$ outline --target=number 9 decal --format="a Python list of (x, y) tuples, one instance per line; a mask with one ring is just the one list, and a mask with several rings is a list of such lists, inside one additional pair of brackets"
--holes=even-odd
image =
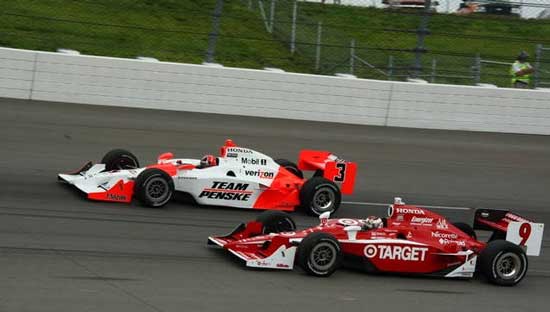
[(531, 224), (529, 223), (522, 223), (519, 229), (519, 235), (522, 239), (519, 245), (524, 247), (531, 234), (532, 230)]

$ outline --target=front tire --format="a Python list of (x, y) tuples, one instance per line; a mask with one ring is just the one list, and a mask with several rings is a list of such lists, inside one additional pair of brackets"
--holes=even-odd
[(328, 277), (336, 271), (341, 264), (342, 260), (342, 254), (340, 244), (332, 235), (321, 232), (317, 232), (310, 234), (303, 239), (298, 247), (297, 254), (297, 264), (308, 274), (321, 277)]
[(339, 208), (341, 201), (341, 194), (339, 189), (336, 184), (329, 180), (322, 177), (313, 177), (304, 183), (300, 192), (300, 201), (302, 206), (306, 211), (309, 214), (316, 216), (320, 215), (325, 212), (334, 213)]
[(162, 207), (170, 201), (174, 192), (174, 183), (171, 177), (165, 172), (159, 169), (153, 168), (149, 168), (139, 174), (135, 181), (134, 190), (135, 196), (143, 205), (154, 208)]
[(289, 214), (281, 211), (273, 211), (268, 210), (261, 213), (255, 220), (262, 223), (262, 234), (286, 232), (296, 231), (296, 226), (294, 221)]
[(503, 286), (513, 286), (520, 282), (524, 277), (528, 268), (528, 262), (527, 257), (522, 248), (515, 244), (504, 240), (495, 240), (488, 243), (485, 249), (481, 252), (480, 257), (479, 269), (491, 283)]
[(139, 162), (136, 156), (130, 152), (126, 150), (122, 149), (114, 149), (105, 154), (101, 161), (101, 163), (105, 164), (105, 170), (108, 171), (116, 170), (133, 169), (139, 168)]

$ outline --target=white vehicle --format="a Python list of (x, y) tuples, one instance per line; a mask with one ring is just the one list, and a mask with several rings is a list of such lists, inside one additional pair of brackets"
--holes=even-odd
[[(273, 159), (266, 155), (248, 148), (239, 147), (227, 139), (218, 156), (206, 155), (201, 159), (192, 159), (174, 158), (173, 153), (164, 153), (159, 156), (156, 164), (140, 168), (138, 159), (130, 152), (118, 149), (108, 152), (99, 164), (88, 163), (81, 169), (73, 173), (57, 175), (60, 180), (72, 185), (87, 195), (87, 199), (130, 203), (134, 196), (144, 205), (152, 207), (161, 207), (168, 203), (176, 191), (189, 194), (198, 204), (256, 209), (267, 209), (292, 211), (301, 206), (310, 214), (319, 215), (328, 211), (332, 213), (338, 209), (341, 201), (341, 194), (352, 194), (355, 180), (356, 164), (342, 160), (329, 152), (306, 150), (301, 151), (297, 165), (285, 159)], [(304, 179), (302, 170), (316, 171), (311, 179)]]

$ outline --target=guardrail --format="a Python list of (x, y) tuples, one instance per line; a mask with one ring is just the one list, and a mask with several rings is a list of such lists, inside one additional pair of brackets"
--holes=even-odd
[(519, 90), (509, 89), (368, 80), (349, 77), (335, 77), (288, 73), (270, 70), (257, 70), (115, 58), (0, 48), (0, 96), (4, 97), (61, 102), (199, 112), (373, 125), (441, 129), (541, 134), (550, 135), (550, 92), (539, 90)]

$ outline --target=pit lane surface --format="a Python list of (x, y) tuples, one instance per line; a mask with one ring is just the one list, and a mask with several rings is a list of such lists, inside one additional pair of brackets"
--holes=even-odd
[[(76, 168), (87, 160), (98, 160), (111, 148), (122, 147), (131, 150), (145, 163), (154, 161), (159, 152), (170, 151), (181, 157), (199, 157), (207, 153), (216, 153), (226, 137), (272, 156), (296, 160), (300, 148), (329, 150), (346, 159), (358, 161), (360, 171), (355, 195), (349, 197), (336, 215), (353, 217), (385, 213), (384, 207), (356, 203), (389, 203), (394, 196), (402, 196), (407, 202), (443, 206), (509, 208), (543, 223), (550, 223), (550, 137), (359, 126), (282, 120), (0, 99), (0, 183), (0, 311), (287, 311), (342, 311), (347, 309), (366, 311), (546, 311), (546, 298), (550, 284), (550, 254), (547, 229), (541, 258), (531, 258), (527, 278), (518, 287), (506, 288), (492, 286), (481, 280), (468, 281), (369, 275), (342, 269), (329, 278), (313, 278), (299, 271), (271, 271), (247, 269), (222, 252), (204, 247), (207, 235), (227, 232), (241, 221), (256, 218), (256, 211), (193, 206), (175, 202), (162, 209), (144, 208), (135, 203), (131, 205), (88, 202), (56, 181), (56, 173)], [(471, 213), (464, 210), (442, 209), (442, 213), (457, 221), (469, 220)], [(316, 220), (301, 214), (293, 214), (299, 227), (316, 224)]]

